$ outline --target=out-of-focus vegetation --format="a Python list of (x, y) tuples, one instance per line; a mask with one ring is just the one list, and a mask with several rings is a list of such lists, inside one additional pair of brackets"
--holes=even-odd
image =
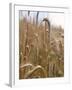
[(64, 31), (61, 27), (61, 26), (59, 27), (50, 25), (50, 30), (49, 32), (49, 28), (48, 24), (45, 23), (45, 25), (43, 24), (38, 24), (38, 21), (36, 21), (36, 24), (34, 19), (33, 22), (29, 21), (28, 22), (25, 16), (22, 20), (19, 20), (19, 67), (20, 65), (19, 70), (19, 77), (20, 79), (33, 78), (39, 78), (56, 77), (63, 77), (64, 75)]

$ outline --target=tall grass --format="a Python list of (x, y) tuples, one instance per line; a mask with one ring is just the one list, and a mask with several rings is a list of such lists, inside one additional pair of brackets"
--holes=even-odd
[[(38, 20), (38, 18), (39, 12), (37, 12), (36, 20), (36, 24), (35, 25), (35, 20), (33, 19), (34, 24), (33, 22), (32, 24), (31, 20), (29, 23), (25, 16), (23, 20), (19, 20), (19, 63), (20, 61), (19, 66), (20, 66), (19, 71), (19, 77), (20, 79), (29, 78), (39, 78), (43, 77), (41, 78), (48, 77), (63, 77), (64, 75), (64, 35), (63, 37), (64, 30), (60, 27), (50, 25), (50, 23), (48, 19), (44, 18), (42, 22), (45, 22), (45, 25), (41, 24), (40, 26), (39, 25)], [(29, 18), (30, 11), (28, 11), (28, 16)], [(39, 27), (38, 27), (37, 26), (38, 25)], [(26, 66), (27, 64), (27, 68)]]

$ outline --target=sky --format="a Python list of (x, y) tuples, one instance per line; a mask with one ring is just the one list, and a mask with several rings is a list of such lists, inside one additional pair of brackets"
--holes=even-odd
[[(50, 12), (39, 12), (38, 20), (40, 23), (43, 19), (44, 18), (48, 18), (51, 24), (51, 25), (60, 26), (63, 28), (64, 28), (64, 13), (56, 13), (52, 12), (54, 13)], [(34, 17), (36, 19), (37, 12), (33, 11), (31, 11), (29, 17), (28, 16), (28, 11), (20, 11), (20, 15), (19, 13), (20, 17), (20, 19), (24, 19), (22, 18), (27, 17), (29, 21), (30, 17), (29, 19), (30, 16), (32, 21)]]

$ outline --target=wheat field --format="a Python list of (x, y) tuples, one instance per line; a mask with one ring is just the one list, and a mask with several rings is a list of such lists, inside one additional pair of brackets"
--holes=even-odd
[[(63, 77), (64, 75), (64, 30), (61, 26), (57, 26), (51, 25), (49, 20), (45, 17), (45, 19), (44, 17), (41, 23), (38, 22), (38, 16), (39, 12), (37, 12), (36, 19), (36, 21), (34, 17), (32, 21), (30, 20), (32, 19), (28, 20), (27, 21), (27, 16), (23, 17), (23, 19), (19, 19), (19, 79), (24, 79), (41, 78), (46, 78), (53, 77), (51, 78), (58, 77)], [(28, 12), (28, 16), (29, 18), (30, 11)]]

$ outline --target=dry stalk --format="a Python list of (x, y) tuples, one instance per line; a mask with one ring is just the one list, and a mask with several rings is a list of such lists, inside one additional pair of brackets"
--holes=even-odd
[[(49, 42), (47, 43), (50, 43), (50, 20), (49, 22), (48, 18), (44, 18), (43, 21), (45, 21), (45, 33), (44, 38), (46, 38), (46, 33), (48, 32), (48, 36)], [(47, 29), (47, 23), (48, 25), (48, 31)], [(46, 40), (45, 41), (46, 43)]]
[(25, 74), (29, 71), (33, 69), (34, 66), (32, 64), (28, 63), (23, 65), (22, 64), (19, 68), (20, 72), (20, 79), (24, 79)]
[[(41, 76), (38, 77), (42, 77), (47, 77), (47, 74), (45, 70), (42, 66), (39, 65), (37, 66), (28, 72), (25, 76), (25, 78), (32, 78), (34, 77), (32, 76), (36, 77), (38, 76), (33, 76), (36, 75), (38, 74), (39, 72)], [(35, 73), (37, 72), (37, 74)]]
[(38, 24), (38, 21), (39, 11), (37, 11), (36, 20), (36, 28)]
[[(24, 56), (28, 56), (29, 51), (27, 47), (28, 43), (28, 34), (29, 28), (28, 19), (27, 22), (27, 29), (26, 34), (25, 47), (25, 51)], [(28, 11), (28, 18), (30, 14), (30, 11)], [(28, 62), (28, 58), (27, 57), (26, 62)]]

